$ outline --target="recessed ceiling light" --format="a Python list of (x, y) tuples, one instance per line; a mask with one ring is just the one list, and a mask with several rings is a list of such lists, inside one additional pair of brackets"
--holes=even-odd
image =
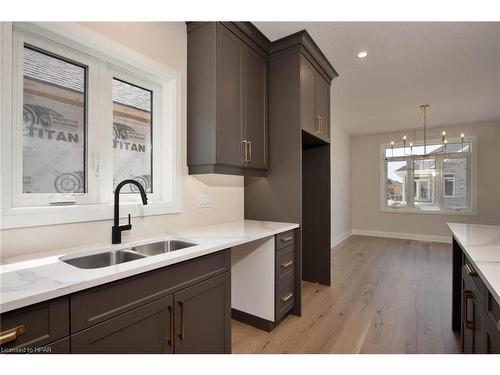
[(357, 58), (362, 59), (366, 58), (368, 56), (368, 52), (366, 51), (361, 51), (357, 54)]

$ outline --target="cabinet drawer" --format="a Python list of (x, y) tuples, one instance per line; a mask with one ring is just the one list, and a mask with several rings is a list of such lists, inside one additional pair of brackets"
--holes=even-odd
[(487, 295), (487, 289), (485, 285), (479, 276), (469, 259), (464, 255), (463, 271), (467, 274), (477, 290), (479, 299), (485, 304), (486, 299)]
[(294, 305), (295, 301), (295, 297), (294, 275), (292, 274), (281, 283), (276, 286), (275, 303), (275, 314), (276, 316), (275, 321), (279, 321)]
[(179, 263), (163, 268), (127, 278), (77, 293), (71, 296), (71, 332), (74, 333), (128, 311), (179, 290), (229, 270), (231, 265), (229, 249)]
[(293, 230), (281, 233), (280, 233), (276, 235), (276, 250), (282, 249), (295, 243), (295, 232), (296, 231)]
[(71, 353), (104, 354), (121, 354), (168, 353), (173, 351), (173, 318), (172, 314), (173, 304), (173, 295), (169, 295), (99, 324), (71, 336)]
[(289, 276), (294, 274), (295, 266), (295, 246), (290, 246), (285, 248), (281, 249), (276, 252), (275, 277), (275, 283), (279, 284), (286, 280)]
[(500, 335), (500, 307), (493, 296), (488, 290), (487, 292), (487, 296), (488, 294), (486, 307), (487, 309), (487, 314), (489, 317), (498, 328)]
[[(68, 297), (63, 297), (57, 299), (48, 301), (24, 308), (5, 313), (0, 316), (0, 330), (3, 336), (11, 336), (5, 339), (10, 340), (1, 345), (2, 351), (10, 351), (7, 349), (38, 348), (69, 335), (69, 304)], [(20, 327), (15, 332), (16, 327)]]

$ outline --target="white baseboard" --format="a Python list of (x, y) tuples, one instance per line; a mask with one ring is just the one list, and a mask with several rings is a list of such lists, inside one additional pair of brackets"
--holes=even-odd
[(358, 235), (380, 237), (391, 238), (404, 239), (415, 240), (419, 241), (432, 242), (451, 243), (451, 236), (442, 236), (410, 233), (392, 232), (372, 230), (357, 229), (353, 229), (352, 232), (353, 235)]
[(352, 231), (348, 231), (340, 235), (333, 239), (331, 246), (331, 248), (335, 247), (348, 238), (353, 234)]

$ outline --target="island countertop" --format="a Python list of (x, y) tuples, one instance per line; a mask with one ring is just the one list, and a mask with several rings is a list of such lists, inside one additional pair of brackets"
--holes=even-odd
[(500, 226), (454, 223), (447, 223), (455, 239), (474, 265), (474, 268), (478, 273), (495, 299), (498, 304), (500, 304)]
[(106, 245), (86, 246), (83, 253), (101, 252), (124, 249), (145, 244), (173, 239), (179, 239), (198, 244), (191, 247), (179, 250), (106, 267), (94, 269), (82, 269), (74, 267), (60, 260), (61, 257), (70, 254), (77, 256), (73, 249), (65, 249), (52, 252), (49, 256), (0, 265), (0, 312), (5, 312), (79, 291), (120, 279), (205, 255), (297, 228), (299, 224), (248, 220), (242, 220), (234, 222), (212, 225), (187, 229), (148, 239), (115, 245)]

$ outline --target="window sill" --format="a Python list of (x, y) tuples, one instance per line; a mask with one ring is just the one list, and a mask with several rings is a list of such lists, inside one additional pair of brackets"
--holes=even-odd
[(477, 216), (477, 212), (474, 210), (463, 210), (459, 211), (451, 210), (445, 210), (429, 209), (425, 210), (412, 208), (392, 208), (384, 207), (379, 210), (382, 212), (390, 213), (411, 214), (421, 214), (442, 215), (446, 215), (453, 216), (457, 215), (466, 216)]
[[(102, 204), (78, 205), (53, 206), (35, 207), (21, 207), (8, 209), (3, 214), (0, 229), (5, 229), (29, 227), (48, 225), (63, 224), (104, 220), (111, 220), (114, 216), (114, 205), (110, 203)], [(129, 213), (132, 217), (162, 215), (167, 214), (180, 213), (180, 203), (175, 201), (169, 202), (164, 202), (156, 201), (144, 206), (140, 203), (121, 202), (120, 207), (120, 218), (126, 218)]]

